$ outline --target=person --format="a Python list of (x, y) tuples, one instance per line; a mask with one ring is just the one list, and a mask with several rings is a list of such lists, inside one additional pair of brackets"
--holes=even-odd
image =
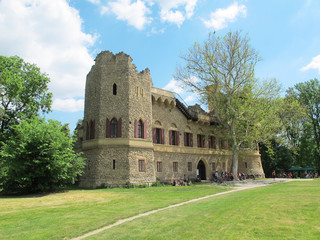
[(273, 180), (275, 181), (276, 175), (275, 170), (273, 170), (272, 175)]
[(230, 180), (233, 181), (234, 180), (234, 176), (233, 173), (230, 173)]

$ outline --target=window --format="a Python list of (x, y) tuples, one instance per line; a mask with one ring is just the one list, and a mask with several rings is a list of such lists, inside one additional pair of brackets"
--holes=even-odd
[(188, 162), (188, 171), (192, 171), (192, 162)]
[(113, 169), (115, 169), (115, 160), (113, 160)]
[(160, 144), (164, 144), (164, 129), (158, 128), (153, 128), (153, 143)]
[(200, 148), (205, 148), (206, 147), (205, 140), (205, 136), (203, 135), (198, 134), (197, 137), (197, 146)]
[(118, 127), (118, 122), (114, 117), (111, 121), (110, 126), (110, 136), (111, 138), (115, 138), (119, 135), (117, 133)]
[(157, 161), (157, 172), (162, 172), (162, 162), (161, 161)]
[(86, 137), (87, 140), (92, 139), (96, 138), (95, 137), (95, 120), (91, 120), (90, 123), (88, 122), (87, 121)]
[(173, 172), (178, 172), (178, 162), (173, 162)]
[(139, 172), (145, 172), (145, 160), (139, 160)]
[(216, 149), (216, 138), (213, 136), (209, 136), (209, 148)]
[(107, 117), (106, 124), (106, 138), (113, 138), (122, 137), (122, 118), (119, 118), (118, 120), (115, 118), (114, 118), (110, 121)]
[(245, 162), (245, 168), (247, 168), (247, 162)]
[(90, 138), (90, 129), (89, 124), (87, 121), (86, 128), (86, 140), (89, 140)]
[(184, 135), (184, 145), (186, 146), (193, 147), (193, 134), (191, 133), (185, 132)]
[(138, 122), (138, 138), (143, 138), (143, 123), (140, 119)]
[(224, 161), (222, 164), (223, 171), (227, 170), (226, 169), (226, 163)]
[(113, 95), (117, 95), (117, 86), (114, 82), (113, 87)]
[(169, 139), (170, 143), (168, 144), (173, 145), (179, 145), (179, 133), (178, 131), (170, 130), (169, 133)]
[(144, 123), (141, 119), (139, 121), (135, 120), (135, 137), (138, 138), (142, 138), (146, 139), (147, 137), (147, 124), (146, 120)]
[(228, 145), (227, 140), (225, 140), (221, 139), (220, 142), (220, 149), (227, 149), (228, 147)]

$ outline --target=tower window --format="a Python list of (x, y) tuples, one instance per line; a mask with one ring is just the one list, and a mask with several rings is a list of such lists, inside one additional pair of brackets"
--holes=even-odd
[(113, 169), (115, 169), (115, 160), (113, 160)]
[(114, 82), (113, 87), (113, 95), (117, 95), (117, 86)]
[(122, 118), (119, 118), (118, 120), (115, 118), (114, 118), (110, 121), (107, 117), (106, 124), (106, 138), (121, 138), (122, 136)]
[(110, 126), (110, 136), (111, 138), (115, 138), (118, 137), (117, 131), (118, 129), (118, 123), (117, 119), (113, 118), (111, 121)]

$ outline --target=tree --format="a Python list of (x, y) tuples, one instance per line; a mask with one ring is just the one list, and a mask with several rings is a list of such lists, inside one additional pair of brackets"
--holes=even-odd
[(0, 56), (0, 132), (0, 142), (5, 140), (5, 134), (11, 125), (18, 123), (24, 119), (27, 119), (39, 114), (39, 110), (45, 113), (49, 112), (52, 102), (52, 94), (48, 92), (48, 84), (50, 80), (45, 73), (41, 73), (39, 68), (36, 65), (25, 62), (19, 56), (10, 57)]
[(249, 44), (248, 36), (242, 37), (240, 32), (229, 32), (223, 38), (219, 37), (214, 33), (209, 35), (209, 38), (201, 44), (195, 43), (193, 47), (189, 48), (188, 52), (181, 56), (185, 63), (185, 67), (177, 67), (175, 78), (181, 81), (199, 94), (203, 102), (208, 104), (210, 108), (214, 113), (222, 129), (226, 130), (232, 147), (232, 173), (237, 177), (238, 167), (238, 155), (242, 146), (254, 148), (255, 147), (253, 143), (257, 140), (263, 140), (268, 139), (278, 125), (278, 120), (276, 115), (278, 96), (280, 89), (275, 80), (266, 80), (261, 84), (254, 76), (255, 66), (261, 60), (257, 53)]
[(303, 83), (296, 84), (294, 88), (290, 90), (296, 97), (301, 104), (303, 104), (306, 110), (306, 113), (308, 117), (308, 120), (312, 126), (313, 132), (313, 136), (316, 143), (317, 155), (318, 161), (318, 167), (320, 170), (320, 84), (318, 79), (313, 79)]
[(47, 121), (38, 117), (34, 117), (28, 120), (24, 120), (19, 124), (11, 126), (9, 130), (13, 132), (4, 144), (0, 153), (2, 160), (0, 163), (0, 168), (3, 172), (0, 178), (0, 184), (5, 192), (16, 193), (29, 193), (51, 191), (75, 182), (77, 178), (82, 172), (85, 163), (80, 153), (76, 153), (73, 149), (73, 142), (65, 125), (61, 125), (59, 122), (52, 120)]
[(297, 166), (296, 163), (296, 155), (293, 150), (288, 147), (288, 146), (284, 144), (280, 144), (277, 140), (278, 139), (272, 139), (267, 142), (263, 143), (260, 144), (260, 151), (263, 168), (265, 173), (266, 177), (272, 177), (272, 172), (276, 170), (276, 173), (286, 172), (289, 168), (293, 166)]

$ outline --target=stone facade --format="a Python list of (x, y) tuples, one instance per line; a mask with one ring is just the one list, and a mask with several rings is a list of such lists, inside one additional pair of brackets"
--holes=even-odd
[[(87, 76), (85, 95), (85, 102), (84, 119), (82, 125), (77, 127), (82, 150), (87, 159), (87, 163), (84, 175), (80, 178), (80, 185), (86, 187), (94, 187), (106, 185), (114, 186), (129, 183), (137, 184), (154, 182), (158, 179), (162, 181), (171, 181), (175, 179), (181, 179), (185, 176), (191, 178), (211, 179), (215, 171), (231, 171), (232, 153), (228, 149), (226, 141), (218, 138), (214, 116), (204, 111), (197, 105), (188, 108), (175, 97), (174, 93), (153, 87), (149, 69), (138, 72), (132, 62), (131, 57), (123, 53), (115, 54), (105, 50), (96, 57), (95, 64)], [(264, 176), (259, 153), (256, 151), (239, 156), (239, 171), (249, 174)]]

